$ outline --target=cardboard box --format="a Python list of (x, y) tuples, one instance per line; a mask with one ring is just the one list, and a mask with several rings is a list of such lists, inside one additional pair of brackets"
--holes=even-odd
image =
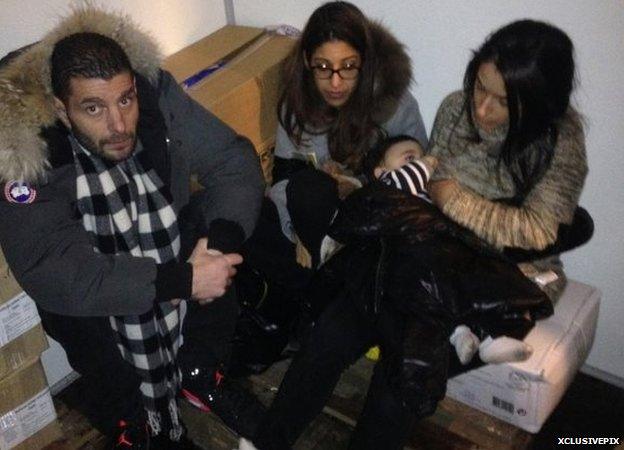
[(0, 450), (16, 448), (25, 450), (39, 449), (63, 436), (56, 420), (56, 414), (53, 402), (47, 384), (43, 368), (39, 360), (35, 358), (29, 365), (0, 381)]
[(45, 449), (50, 444), (61, 439), (64, 437), (62, 429), (57, 420), (54, 420), (34, 434), (12, 449), (15, 450), (28, 450)]
[[(270, 170), (272, 162), (271, 152), (274, 145), (277, 126), (277, 103), (279, 92), (280, 71), (284, 59), (293, 47), (294, 42), (292, 38), (270, 34), (259, 28), (236, 26), (227, 26), (168, 57), (163, 64), (164, 69), (170, 71), (176, 80), (184, 86), (186, 81), (195, 77), (195, 83), (187, 89), (189, 95), (242, 135), (250, 139), (260, 156), (266, 180), (270, 180)], [(203, 78), (202, 70), (211, 73)]]
[(413, 448), (421, 448), (424, 441), (428, 444), (426, 448), (435, 449), (480, 449), (513, 450), (529, 449), (533, 440), (533, 435), (517, 427), (492, 416), (470, 407), (447, 396), (439, 404), (434, 414), (418, 422), (413, 428), (408, 442), (413, 444)]
[(3, 255), (0, 250), (0, 379), (23, 366), (28, 362), (36, 359), (49, 346), (40, 322), (40, 318), (34, 301), (21, 289), (7, 265)]
[(525, 339), (534, 349), (534, 354), (526, 362), (495, 365), (488, 365), (450, 379), (447, 385), (447, 396), (501, 419), (532, 433), (537, 433), (557, 405), (590, 351), (593, 342), (599, 310), (600, 292), (594, 287), (570, 280), (562, 296), (555, 307), (554, 315), (547, 319), (538, 322)]

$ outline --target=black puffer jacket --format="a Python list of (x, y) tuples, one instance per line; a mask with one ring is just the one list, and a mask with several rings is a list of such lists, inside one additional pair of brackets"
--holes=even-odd
[[(447, 219), (436, 207), (421, 199), (378, 183), (374, 183), (357, 191), (345, 201), (331, 227), (330, 236), (347, 245), (343, 252), (352, 256), (343, 255), (329, 264), (326, 270), (335, 270), (331, 267), (338, 263), (351, 266), (346, 284), (347, 288), (364, 309), (374, 312), (381, 301), (391, 301), (399, 310), (414, 311), (413, 303), (415, 292), (423, 303), (421, 310), (448, 310), (453, 319), (462, 323), (478, 316), (494, 317), (504, 323), (511, 322), (515, 328), (519, 321), (528, 321), (531, 326), (533, 321), (552, 315), (552, 305), (540, 289), (523, 275), (516, 265), (504, 259), (502, 255), (494, 252), (471, 233)], [(486, 328), (490, 326), (477, 320), (473, 326), (479, 326), (478, 334), (498, 332)], [(507, 330), (501, 325), (496, 327), (499, 333), (513, 333), (513, 329)], [(374, 273), (372, 285), (364, 272)], [(363, 260), (373, 267), (364, 270)]]
[[(467, 324), (479, 338), (503, 334), (523, 338), (537, 320), (553, 314), (552, 304), (541, 290), (523, 275), (515, 265), (493, 252), (471, 233), (450, 221), (433, 205), (417, 197), (379, 183), (370, 183), (346, 199), (331, 227), (330, 236), (344, 244), (344, 248), (323, 266), (319, 275), (322, 280), (326, 298), (331, 298), (339, 290), (346, 290), (347, 294), (365, 314), (375, 315), (382, 305), (405, 316), (405, 336), (402, 361), (397, 361), (397, 384), (406, 403), (422, 415), (433, 411), (445, 392), (450, 334), (456, 325)], [(406, 363), (417, 359), (421, 364), (414, 366)]]

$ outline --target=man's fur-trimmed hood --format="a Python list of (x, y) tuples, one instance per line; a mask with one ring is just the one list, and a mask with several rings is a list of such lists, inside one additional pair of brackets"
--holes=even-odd
[(378, 69), (376, 73), (374, 96), (372, 107), (378, 120), (383, 123), (393, 114), (400, 100), (407, 90), (412, 80), (412, 74), (411, 61), (403, 46), (384, 26), (377, 22), (371, 22), (371, 35), (377, 60)]
[(49, 166), (49, 156), (46, 142), (40, 135), (41, 130), (54, 125), (57, 119), (53, 105), (49, 62), (55, 43), (65, 37), (78, 32), (92, 32), (105, 35), (117, 41), (126, 52), (135, 70), (145, 76), (153, 83), (157, 81), (161, 59), (160, 51), (154, 40), (144, 32), (127, 16), (108, 12), (89, 6), (75, 8), (72, 14), (60, 23), (40, 41), (29, 47), (0, 69), (0, 181), (20, 180), (33, 183), (42, 181)]

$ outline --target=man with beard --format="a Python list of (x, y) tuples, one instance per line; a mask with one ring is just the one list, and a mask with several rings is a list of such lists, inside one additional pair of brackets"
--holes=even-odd
[[(234, 294), (228, 288), (242, 259), (236, 250), (253, 229), (263, 193), (262, 175), (253, 146), (184, 94), (171, 75), (160, 69), (155, 44), (125, 19), (87, 7), (78, 10), (46, 37), (6, 63), (0, 70), (0, 133), (1, 181), (5, 188), (0, 207), (0, 243), (16, 279), (37, 303), (45, 330), (63, 346), (74, 369), (82, 375), (84, 388), (83, 409), (94, 425), (112, 437), (114, 448), (197, 448), (187, 439), (176, 400), (180, 393), (201, 409), (214, 411), (235, 431), (248, 436), (262, 408), (257, 401), (223, 381), (221, 368), (226, 365), (238, 310)], [(192, 196), (190, 192), (191, 173), (206, 189)]]

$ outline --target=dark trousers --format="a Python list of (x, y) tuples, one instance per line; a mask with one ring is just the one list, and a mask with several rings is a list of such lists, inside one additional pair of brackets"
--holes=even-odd
[(317, 321), (302, 349), (294, 358), (266, 417), (260, 426), (254, 443), (260, 450), (289, 449), (312, 420), (319, 414), (331, 395), (343, 371), (357, 360), (372, 345), (379, 344), (382, 349), (382, 358), (375, 367), (365, 402), (349, 447), (357, 450), (373, 449), (396, 449), (401, 448), (415, 418), (402, 403), (391, 386), (390, 378), (395, 372), (390, 361), (396, 361), (395, 352), (400, 351), (404, 325), (402, 317), (382, 308), (377, 318), (373, 319), (361, 312), (348, 298), (342, 297), (331, 303)]
[(306, 286), (311, 276), (311, 270), (304, 268), (296, 263), (295, 245), (283, 234), (276, 206), (271, 200), (265, 197), (263, 201), (259, 218), (253, 233), (243, 245), (241, 252), (247, 265), (259, 271), (272, 283), (277, 283), (290, 289), (297, 290)]
[[(73, 369), (81, 375), (83, 389), (80, 408), (94, 426), (105, 434), (112, 434), (119, 420), (135, 420), (144, 414), (139, 386), (141, 381), (133, 367), (121, 357), (108, 317), (79, 317), (59, 315), (40, 310), (43, 325), (47, 333), (61, 344), (67, 354), (68, 360)], [(228, 361), (230, 344), (238, 314), (238, 306), (233, 291), (225, 296), (205, 306), (201, 306), (194, 302), (188, 302), (189, 307), (183, 325), (184, 343), (179, 352), (178, 361), (180, 365), (198, 365), (204, 367), (216, 367)]]
[(299, 238), (309, 252), (312, 257), (312, 262), (315, 267), (319, 264), (321, 242), (329, 230), (330, 224), (340, 203), (336, 181), (330, 176), (319, 170), (307, 168), (292, 175), (286, 188), (287, 204), (293, 227)]

